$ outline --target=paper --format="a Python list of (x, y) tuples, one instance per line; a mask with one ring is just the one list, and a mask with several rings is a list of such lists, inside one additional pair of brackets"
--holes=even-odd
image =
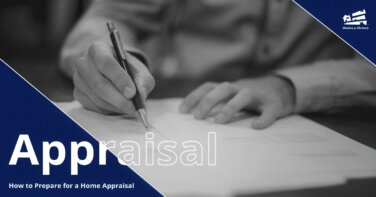
[[(150, 100), (147, 105), (150, 121), (155, 129), (155, 140), (173, 140), (179, 142), (190, 140), (196, 140), (202, 142), (206, 146), (208, 132), (216, 132), (216, 166), (205, 165), (201, 166), (189, 167), (178, 164), (171, 166), (129, 166), (137, 173), (163, 194), (172, 196), (187, 195), (229, 196), (235, 194), (248, 194), (261, 192), (324, 186), (343, 183), (349, 178), (371, 177), (376, 176), (376, 151), (320, 125), (300, 116), (293, 116), (279, 120), (269, 128), (260, 131), (250, 128), (252, 116), (224, 125), (215, 124), (210, 118), (206, 120), (196, 120), (190, 115), (185, 115), (178, 112), (179, 99), (169, 99), (165, 100)], [(83, 109), (77, 101), (72, 103), (59, 103), (58, 106), (99, 141), (126, 140), (145, 141), (145, 130), (139, 122), (122, 116), (105, 116)], [(120, 148), (110, 150), (116, 155), (122, 150)]]

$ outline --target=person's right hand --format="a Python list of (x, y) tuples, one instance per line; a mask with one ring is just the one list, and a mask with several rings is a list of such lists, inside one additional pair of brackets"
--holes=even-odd
[(74, 97), (85, 107), (91, 110), (104, 114), (123, 114), (134, 115), (135, 109), (130, 99), (134, 96), (136, 91), (135, 87), (136, 85), (144, 101), (154, 87), (155, 83), (154, 79), (144, 64), (135, 57), (128, 53), (127, 54), (128, 61), (134, 70), (134, 83), (128, 74), (120, 65), (115, 58), (113, 48), (105, 42), (95, 42), (89, 46), (86, 55), (76, 61), (73, 78), (74, 86)]

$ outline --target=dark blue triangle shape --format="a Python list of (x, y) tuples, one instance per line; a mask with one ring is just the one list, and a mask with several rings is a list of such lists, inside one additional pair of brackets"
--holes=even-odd
[[(0, 61), (0, 89), (1, 93), (0, 100), (0, 136), (1, 141), (0, 146), (1, 157), (0, 174), (1, 185), (0, 190), (0, 196), (60, 196), (67, 197), (68, 195), (79, 196), (103, 196), (107, 195), (112, 196), (161, 196), (161, 194), (152, 187), (128, 167), (120, 164), (115, 156), (108, 152), (107, 155), (107, 166), (99, 165), (98, 151), (99, 145), (97, 141), (62, 112), (40, 93), (25, 81), (7, 65), (2, 61)], [(9, 183), (27, 183), (31, 184), (38, 183), (65, 183), (112, 183), (116, 184), (121, 183), (134, 183), (136, 189), (117, 189), (113, 190), (99, 189), (52, 189), (48, 190), (36, 189), (9, 189)], [(59, 166), (51, 166), (51, 175), (47, 176), (42, 175), (42, 141), (61, 141), (65, 146), (67, 154), (64, 163)], [(71, 141), (87, 141), (93, 145), (94, 149), (94, 159), (90, 165), (79, 167), (79, 174), (73, 177), (70, 172), (70, 145)], [(19, 134), (28, 134), (31, 140), (40, 165), (31, 165), (29, 159), (19, 159), (17, 165), (8, 165)]]
[[(376, 30), (376, 1), (372, 0), (294, 0), (294, 2), (304, 9), (328, 28), (349, 44), (351, 46), (375, 65), (376, 60), (376, 44), (375, 40)], [(358, 28), (368, 28), (366, 29), (352, 29), (354, 30), (343, 29), (350, 26), (346, 25), (343, 18), (346, 15), (350, 15), (358, 11), (366, 10), (365, 16), (367, 21), (366, 25), (362, 24), (351, 27)]]

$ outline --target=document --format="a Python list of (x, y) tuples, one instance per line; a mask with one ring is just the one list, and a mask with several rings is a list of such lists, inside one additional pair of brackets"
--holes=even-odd
[[(204, 195), (211, 196), (230, 196), (236, 194), (245, 194), (325, 186), (343, 183), (350, 178), (376, 177), (376, 150), (370, 148), (312, 121), (297, 115), (281, 119), (267, 129), (261, 130), (255, 130), (250, 127), (252, 116), (244, 116), (233, 122), (223, 125), (214, 123), (211, 117), (205, 120), (195, 120), (192, 115), (178, 113), (178, 107), (182, 99), (166, 99), (162, 100), (150, 100), (147, 104), (147, 109), (154, 136), (154, 142), (169, 140), (178, 142), (197, 141), (209, 150), (214, 144), (208, 140), (208, 133), (215, 133), (215, 154), (204, 153), (208, 157), (202, 166), (186, 166), (179, 163), (170, 166), (152, 165), (130, 165), (129, 167), (162, 193), (168, 196)], [(68, 115), (99, 141), (107, 142), (112, 141), (133, 140), (144, 144), (146, 130), (138, 120), (125, 116), (106, 116), (84, 109), (77, 101), (69, 103), (57, 103), (58, 107)], [(117, 156), (121, 151), (120, 146), (109, 150)], [(206, 161), (215, 158), (215, 165), (207, 165)]]

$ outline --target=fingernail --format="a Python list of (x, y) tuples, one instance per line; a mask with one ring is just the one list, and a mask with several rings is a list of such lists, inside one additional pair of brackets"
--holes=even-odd
[(199, 110), (194, 110), (193, 113), (194, 117), (198, 119), (199, 119), (203, 118), (203, 115), (201, 111)]
[(125, 97), (130, 98), (132, 98), (133, 94), (133, 89), (129, 87), (125, 87), (124, 92), (125, 93), (123, 93)]
[(181, 105), (180, 106), (179, 111), (182, 113), (188, 113), (188, 111), (189, 111), (187, 106), (183, 104)]
[(225, 121), (225, 115), (221, 113), (216, 116), (214, 121), (217, 123), (224, 123)]

